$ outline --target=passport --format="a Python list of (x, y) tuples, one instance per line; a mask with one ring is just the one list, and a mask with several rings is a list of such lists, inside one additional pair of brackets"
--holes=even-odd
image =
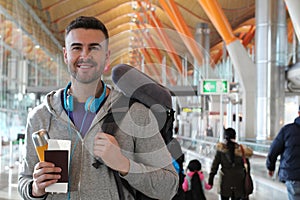
[(61, 176), (61, 177), (58, 181), (58, 183), (67, 183), (68, 181), (68, 157), (69, 159), (68, 152), (70, 151), (66, 150), (45, 150), (44, 153), (45, 161), (54, 163), (56, 167), (59, 167), (63, 170), (59, 173)]

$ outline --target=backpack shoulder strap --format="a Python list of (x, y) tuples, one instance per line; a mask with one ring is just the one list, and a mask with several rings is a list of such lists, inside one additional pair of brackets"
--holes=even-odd
[[(108, 113), (104, 119), (104, 121), (102, 125), (102, 130), (107, 133), (111, 135), (114, 135), (119, 127), (118, 126), (118, 122), (122, 121), (124, 117), (130, 108), (134, 101), (123, 95), (114, 103), (114, 104), (112, 108), (108, 111)], [(125, 198), (123, 187), (125, 187), (136, 200), (136, 196), (135, 192), (128, 182), (125, 179), (121, 178), (118, 172), (114, 170), (112, 170), (116, 183), (118, 191), (119, 198), (120, 200), (124, 200)], [(93, 165), (97, 166), (98, 164), (98, 167), (101, 163), (97, 160)]]
[(107, 114), (104, 119), (102, 126), (102, 130), (107, 133), (113, 135), (115, 134), (118, 128), (119, 128), (117, 124), (122, 121), (128, 111), (133, 103), (133, 100), (129, 98), (124, 95), (122, 95), (117, 101), (113, 103), (112, 107), (109, 109)]

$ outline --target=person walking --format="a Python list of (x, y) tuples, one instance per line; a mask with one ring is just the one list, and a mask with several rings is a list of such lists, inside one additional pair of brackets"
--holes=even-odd
[(300, 107), (299, 105), (298, 113), (298, 117), (295, 118), (294, 122), (283, 126), (275, 138), (270, 146), (266, 161), (266, 166), (268, 170), (268, 174), (272, 177), (274, 173), (278, 156), (280, 156), (280, 163), (278, 173), (279, 180), (285, 183), (287, 190), (289, 200), (300, 200)]
[[(134, 194), (126, 188), (121, 188), (116, 179), (125, 179), (132, 188), (152, 198), (169, 200), (176, 194), (178, 185), (178, 176), (172, 164), (172, 159), (159, 130), (157, 123), (150, 123), (155, 118), (150, 109), (138, 102), (133, 103), (121, 122), (118, 122), (118, 130), (112, 135), (104, 131), (103, 126), (106, 117), (112, 109), (113, 105), (121, 98), (123, 94), (106, 83), (101, 79), (104, 68), (109, 64), (110, 51), (109, 46), (109, 37), (107, 29), (101, 21), (94, 17), (81, 16), (70, 22), (65, 31), (65, 46), (63, 50), (63, 56), (70, 75), (70, 81), (65, 88), (50, 92), (45, 98), (42, 104), (34, 108), (28, 115), (26, 133), (26, 149), (25, 160), (19, 175), (18, 190), (23, 199), (54, 199), (58, 200), (75, 199), (91, 200), (102, 199), (125, 200), (134, 199)], [(71, 145), (67, 193), (54, 193), (46, 192), (46, 188), (59, 181), (61, 168), (50, 162), (39, 161), (32, 139), (32, 134), (41, 129), (47, 129), (50, 139), (71, 140)], [(95, 163), (103, 163), (95, 165)]]
[(185, 200), (206, 200), (204, 189), (208, 190), (212, 187), (206, 183), (204, 175), (202, 171), (202, 166), (199, 160), (195, 159), (190, 161), (187, 167), (188, 171), (186, 177), (185, 175), (184, 181), (182, 185), (182, 187), (185, 193)]
[(220, 164), (221, 166), (219, 177), (219, 186), (218, 191), (220, 194), (221, 200), (235, 200), (248, 199), (248, 197), (244, 192), (244, 187), (245, 171), (244, 166), (243, 155), (242, 151), (244, 150), (244, 155), (246, 159), (248, 166), (249, 174), (250, 172), (250, 164), (249, 159), (253, 153), (252, 149), (243, 145), (240, 145), (235, 141), (236, 137), (236, 131), (232, 128), (228, 128), (224, 130), (225, 142), (221, 142), (217, 143), (216, 148), (216, 153), (212, 163), (211, 170), (210, 170), (208, 183), (212, 188), (214, 184), (214, 178), (218, 171)]

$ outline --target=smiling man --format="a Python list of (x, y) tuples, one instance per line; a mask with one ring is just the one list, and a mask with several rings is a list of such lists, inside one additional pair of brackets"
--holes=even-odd
[[(50, 92), (46, 97), (44, 102), (29, 113), (26, 132), (26, 152), (24, 165), (20, 175), (18, 188), (21, 196), (25, 199), (135, 199), (134, 194), (128, 189), (119, 184), (121, 179), (125, 179), (133, 190), (137, 190), (149, 197), (157, 199), (170, 199), (175, 195), (178, 185), (178, 177), (172, 165), (172, 160), (158, 129), (155, 118), (149, 109), (142, 104), (136, 102), (131, 106), (123, 119), (118, 125), (119, 129), (115, 131), (113, 135), (106, 132), (103, 128), (104, 120), (116, 102), (122, 97), (121, 93), (105, 83), (101, 78), (103, 70), (108, 63), (110, 54), (108, 46), (108, 32), (104, 24), (94, 17), (78, 17), (66, 27), (65, 46), (63, 50), (64, 60), (67, 65), (70, 76), (70, 81), (66, 87), (59, 90)], [(51, 139), (71, 140), (71, 145), (68, 184), (68, 192), (64, 194), (48, 193), (44, 190), (49, 186), (58, 182), (60, 178), (61, 168), (53, 163), (44, 161), (39, 161), (32, 140), (32, 133), (46, 128)], [(94, 165), (96, 161), (101, 164)]]

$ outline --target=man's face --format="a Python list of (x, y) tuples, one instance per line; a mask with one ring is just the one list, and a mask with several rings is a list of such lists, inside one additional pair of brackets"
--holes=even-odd
[(64, 56), (64, 60), (68, 67), (69, 72), (74, 79), (82, 83), (91, 83), (100, 79), (103, 71), (105, 67), (109, 60), (109, 53), (107, 45), (107, 42), (103, 33), (101, 30), (88, 29), (78, 28), (70, 31), (65, 40), (65, 46), (63, 50)]

